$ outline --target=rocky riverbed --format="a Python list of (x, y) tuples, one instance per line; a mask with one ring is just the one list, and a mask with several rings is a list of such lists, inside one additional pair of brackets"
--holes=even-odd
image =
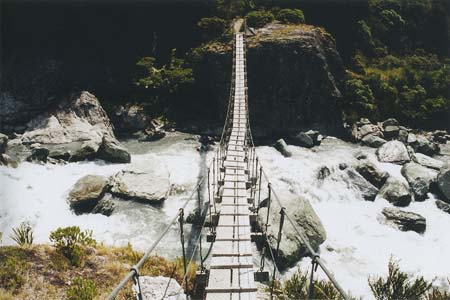
[[(320, 145), (309, 148), (290, 145), (285, 146), (292, 156), (286, 158), (272, 146), (259, 146), (257, 151), (265, 171), (271, 179), (275, 191), (289, 211), (298, 206), (300, 199), (314, 211), (306, 217), (312, 218), (305, 226), (312, 224), (309, 237), (316, 238), (316, 245), (322, 257), (341, 284), (355, 295), (370, 295), (367, 280), (368, 276), (385, 274), (388, 260), (391, 256), (401, 260), (401, 265), (407, 272), (423, 274), (429, 280), (436, 278), (435, 285), (445, 284), (448, 268), (443, 264), (450, 250), (450, 238), (446, 231), (450, 224), (450, 215), (445, 210), (448, 200), (430, 189), (418, 200), (404, 172), (405, 165), (381, 162), (376, 149), (328, 137), (322, 140)], [(43, 164), (23, 162), (16, 168), (0, 166), (1, 189), (0, 194), (0, 230), (6, 233), (23, 221), (30, 221), (35, 228), (36, 242), (48, 242), (49, 232), (60, 226), (77, 225), (94, 231), (95, 238), (108, 244), (119, 245), (130, 243), (141, 250), (146, 248), (178, 210), (212, 157), (212, 151), (205, 153), (198, 151), (201, 146), (198, 136), (174, 132), (160, 140), (152, 142), (122, 141), (122, 145), (131, 153), (131, 164), (110, 164), (99, 160), (56, 164)], [(164, 189), (164, 196), (160, 203), (148, 202), (114, 193), (114, 185), (137, 166), (150, 170), (164, 182), (168, 182)], [(85, 213), (76, 210), (69, 198), (77, 181), (87, 175), (97, 175), (107, 179), (109, 187), (97, 195), (94, 190), (88, 197), (107, 199), (113, 204), (113, 209), (106, 216), (101, 213)], [(174, 227), (156, 252), (169, 257), (177, 257), (178, 230)], [(300, 258), (298, 253), (286, 263), (286, 277), (295, 269), (295, 262)], [(288, 254), (297, 250), (296, 242), (280, 246)], [(440, 155), (433, 158), (444, 164), (448, 162), (448, 156)], [(304, 258), (298, 264), (305, 268), (309, 268), (309, 259)], [(12, 243), (8, 234), (4, 234), (4, 244)], [(188, 206), (188, 212), (196, 208), (196, 200)], [(432, 168), (425, 169), (438, 176), (439, 171)], [(145, 184), (146, 176), (136, 181)], [(103, 186), (102, 181), (94, 181), (96, 186)], [(436, 196), (442, 201), (436, 203)], [(293, 233), (285, 232), (286, 236)]]

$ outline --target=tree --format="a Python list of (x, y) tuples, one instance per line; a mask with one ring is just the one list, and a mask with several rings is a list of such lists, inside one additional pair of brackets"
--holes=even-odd
[(281, 9), (278, 13), (276, 17), (276, 19), (285, 24), (296, 24), (305, 23), (305, 19), (303, 11), (299, 9)]
[(219, 37), (224, 34), (227, 28), (227, 23), (225, 20), (218, 17), (211, 17), (209, 18), (202, 18), (198, 23), (198, 25), (201, 29), (206, 39), (214, 39)]
[(253, 11), (249, 13), (246, 15), (247, 25), (251, 27), (258, 28), (262, 27), (268, 23), (271, 22), (275, 19), (273, 14), (270, 12), (262, 10), (258, 10), (260, 11)]

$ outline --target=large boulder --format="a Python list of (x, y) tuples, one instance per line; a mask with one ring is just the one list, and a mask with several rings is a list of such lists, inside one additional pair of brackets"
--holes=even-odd
[(145, 110), (145, 107), (141, 104), (133, 104), (129, 104), (123, 105), (118, 106), (115, 111), (113, 120), (115, 121), (117, 131), (121, 133), (132, 133), (147, 129), (151, 125), (151, 120)]
[(295, 145), (307, 148), (312, 148), (314, 145), (314, 140), (312, 136), (307, 134), (303, 132), (300, 132), (292, 138), (292, 143)]
[[(81, 92), (72, 95), (60, 103), (56, 108), (51, 111), (44, 113), (33, 119), (28, 123), (26, 132), (18, 138), (23, 145), (30, 145), (38, 143), (41, 147), (49, 150), (50, 157), (72, 161), (78, 161), (97, 157), (98, 152), (104, 142), (105, 136), (109, 140), (113, 140), (115, 144), (119, 144), (114, 135), (113, 131), (113, 127), (106, 113), (101, 106), (96, 97), (88, 92)], [(109, 159), (105, 155), (104, 158)]]
[(396, 206), (405, 207), (403, 206), (408, 206), (412, 198), (410, 190), (408, 185), (397, 179), (393, 177), (389, 177), (386, 182), (381, 188), (378, 194), (378, 196), (385, 199), (391, 203)]
[(409, 184), (412, 190), (416, 201), (421, 201), (425, 200), (429, 191), (431, 186), (436, 183), (438, 173), (435, 171), (415, 163), (408, 163), (403, 166), (401, 170), (401, 174), (405, 177)]
[(438, 144), (431, 141), (424, 136), (422, 135), (416, 135), (416, 141), (412, 142), (411, 145), (417, 153), (418, 152), (423, 153), (423, 154), (431, 156), (435, 154), (439, 153), (439, 146)]
[(131, 161), (131, 157), (128, 151), (115, 139), (108, 136), (104, 136), (102, 143), (98, 151), (98, 157), (106, 161), (117, 163), (128, 163)]
[(355, 167), (355, 168), (359, 174), (360, 174), (368, 181), (376, 187), (381, 188), (384, 184), (389, 176), (388, 172), (383, 172), (380, 170), (373, 164), (367, 161), (363, 161)]
[(389, 126), (398, 126), (399, 124), (399, 122), (394, 118), (389, 118), (382, 122), (382, 125), (383, 129), (384, 129)]
[(363, 145), (370, 146), (368, 147), (378, 148), (380, 147), (387, 142), (386, 140), (378, 136), (376, 136), (372, 134), (369, 134), (364, 137), (363, 137), (361, 141)]
[(99, 201), (103, 196), (109, 187), (109, 180), (107, 177), (96, 175), (86, 175), (78, 180), (70, 192), (68, 198), (70, 205), (76, 213), (91, 212), (93, 208), (97, 205)]
[(374, 201), (378, 192), (378, 189), (372, 184), (368, 181), (352, 168), (348, 168), (346, 169), (345, 170), (346, 174), (349, 180), (347, 182), (348, 188), (353, 189), (359, 192), (363, 198), (365, 200), (370, 201)]
[(403, 231), (414, 231), (420, 233), (424, 233), (426, 229), (426, 219), (422, 216), (418, 214), (410, 212), (403, 211), (399, 209), (395, 208), (383, 208), (382, 213), (385, 217), (388, 224), (392, 225), (399, 229)]
[(440, 191), (445, 198), (448, 203), (450, 203), (450, 168), (445, 168), (440, 171), (437, 180), (438, 187)]
[(148, 163), (144, 164), (133, 164), (116, 174), (112, 181), (111, 193), (117, 196), (127, 199), (132, 199), (152, 204), (161, 204), (161, 202), (167, 198), (170, 192), (170, 186), (169, 173), (165, 165), (158, 163), (153, 164)]
[[(299, 197), (294, 199), (284, 202), (287, 214), (292, 218), (296, 226), (301, 229), (311, 245), (314, 249), (318, 249), (319, 245), (325, 241), (326, 237), (326, 232), (320, 220), (308, 200)], [(289, 222), (285, 219), (282, 232), (283, 236), (280, 245), (280, 250), (277, 259), (279, 268), (284, 269), (295, 264), (303, 256), (308, 253), (306, 247), (300, 240), (297, 233)], [(280, 220), (280, 208), (273, 204), (270, 209), (269, 220), (269, 225), (267, 235), (271, 249), (276, 249), (277, 243), (276, 239), (278, 235)], [(258, 216), (259, 220), (259, 224), (265, 224), (267, 215), (267, 207), (260, 208)]]
[[(332, 36), (321, 28), (305, 24), (295, 25), (285, 25), (274, 22), (256, 30), (256, 36), (246, 37), (248, 78), (249, 93), (253, 99), (250, 109), (250, 115), (252, 122), (252, 131), (256, 138), (260, 135), (269, 136), (279, 136), (294, 135), (307, 129), (317, 130), (326, 135), (335, 135), (343, 132), (340, 104), (342, 97), (339, 87), (343, 81), (345, 73), (341, 59)], [(197, 85), (202, 88), (202, 93), (215, 100), (206, 104), (214, 112), (214, 116), (225, 114), (228, 101), (228, 90), (233, 49), (230, 43), (219, 43), (215, 41), (202, 47), (198, 54), (198, 62), (193, 66)], [(217, 121), (224, 119), (216, 117)]]
[[(176, 300), (180, 299), (185, 298), (184, 291), (181, 287), (176, 280), (168, 277), (159, 276), (155, 277), (149, 276), (140, 276), (139, 280), (142, 293), (142, 299), (149, 300)], [(135, 292), (137, 291), (135, 286), (134, 288)]]
[(386, 162), (398, 164), (403, 164), (410, 161), (410, 157), (408, 151), (406, 147), (402, 142), (398, 141), (389, 141), (377, 149), (376, 153), (379, 161), (382, 162)]
[(116, 207), (116, 203), (112, 198), (111, 194), (106, 194), (95, 206), (92, 210), (91, 213), (98, 214), (102, 214), (106, 216), (110, 216), (113, 212)]
[(415, 153), (411, 155), (412, 161), (413, 161), (423, 166), (434, 169), (438, 170), (442, 168), (444, 166), (444, 162), (440, 161), (441, 160), (434, 159), (424, 154), (420, 153)]
[(399, 126), (397, 126), (389, 125), (384, 128), (384, 137), (388, 139), (398, 138), (397, 137), (399, 136), (399, 132), (400, 130)]
[(369, 134), (376, 136), (382, 136), (382, 133), (380, 128), (376, 125), (370, 124), (366, 124), (359, 128), (359, 133), (361, 138), (362, 138)]
[(287, 149), (287, 145), (285, 141), (283, 139), (279, 139), (275, 144), (275, 149), (277, 149), (283, 156), (287, 157), (291, 157), (292, 155), (292, 153)]

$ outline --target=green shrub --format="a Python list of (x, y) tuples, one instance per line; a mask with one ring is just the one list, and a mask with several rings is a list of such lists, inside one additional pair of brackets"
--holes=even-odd
[(388, 266), (388, 276), (385, 278), (379, 277), (375, 279), (369, 278), (368, 282), (371, 290), (377, 300), (396, 300), (425, 299), (427, 291), (431, 288), (431, 284), (426, 281), (422, 276), (412, 280), (408, 274), (401, 271), (397, 262), (390, 259)]
[(255, 11), (249, 12), (246, 16), (247, 25), (251, 27), (258, 28), (262, 27), (268, 23), (272, 22), (275, 19), (273, 14), (270, 12), (262, 10), (258, 10), (260, 11)]
[(202, 30), (205, 36), (205, 38), (209, 39), (213, 39), (221, 36), (226, 31), (227, 27), (227, 22), (223, 19), (216, 17), (211, 17), (209, 18), (202, 18), (198, 23), (198, 25)]
[(96, 285), (94, 281), (88, 279), (84, 279), (80, 277), (76, 277), (73, 281), (72, 285), (70, 287), (67, 291), (66, 296), (67, 300), (93, 300), (94, 298), (97, 294), (97, 289)]
[[(282, 282), (283, 283), (276, 282), (274, 290), (275, 299), (278, 300), (305, 299), (309, 299), (309, 276), (308, 272), (302, 273), (299, 268), (296, 273), (292, 275), (289, 279)], [(344, 299), (339, 292), (330, 281), (324, 280), (320, 280), (314, 279), (314, 299), (340, 300)]]
[(27, 222), (23, 222), (18, 226), (20, 227), (14, 228), (12, 229), (13, 233), (11, 237), (19, 246), (23, 246), (30, 245), (33, 243), (33, 229), (31, 225)]
[(281, 9), (276, 16), (276, 19), (285, 24), (298, 24), (305, 23), (305, 19), (303, 11), (299, 9)]
[(50, 236), (50, 240), (56, 248), (62, 254), (67, 258), (68, 258), (72, 265), (77, 266), (83, 266), (85, 257), (86, 256), (84, 247), (89, 246), (93, 246), (97, 243), (92, 237), (92, 231), (87, 230), (82, 232), (78, 226), (70, 226), (72, 227), (59, 228), (55, 231), (51, 232)]
[(346, 118), (351, 122), (355, 121), (360, 117), (367, 117), (372, 115), (376, 110), (376, 106), (374, 97), (370, 86), (365, 83), (359, 79), (350, 79), (346, 81), (345, 88), (345, 98), (344, 108), (347, 114)]
[(23, 276), (25, 271), (26, 267), (25, 263), (21, 260), (14, 256), (9, 256), (0, 260), (0, 286), (5, 289), (9, 291), (15, 292), (24, 284), (25, 280)]

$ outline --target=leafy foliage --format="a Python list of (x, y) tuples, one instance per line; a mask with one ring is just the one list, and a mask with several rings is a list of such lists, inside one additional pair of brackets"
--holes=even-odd
[(285, 24), (296, 24), (305, 23), (305, 19), (303, 11), (299, 9), (282, 9), (276, 14), (276, 19)]
[[(309, 299), (309, 276), (308, 272), (304, 273), (299, 269), (289, 279), (282, 282), (283, 283), (277, 282), (275, 283), (274, 294), (276, 300), (304, 299)], [(330, 281), (314, 279), (314, 299), (338, 300), (342, 300), (344, 299), (339, 292)]]
[(12, 229), (13, 233), (11, 237), (18, 245), (23, 246), (30, 245), (32, 244), (34, 239), (33, 234), (33, 229), (29, 222), (23, 222), (18, 226), (20, 227), (14, 228)]
[(50, 240), (56, 248), (59, 251), (67, 258), (68, 258), (72, 265), (77, 266), (81, 266), (84, 264), (85, 256), (86, 256), (84, 247), (89, 246), (93, 246), (97, 243), (92, 237), (92, 231), (87, 230), (83, 231), (77, 226), (69, 226), (71, 227), (59, 228), (55, 231), (51, 232), (50, 236)]
[(25, 264), (20, 260), (13, 256), (5, 258), (7, 259), (3, 260), (3, 258), (0, 262), (0, 286), (6, 289), (11, 291), (15, 291), (21, 287), (25, 282), (23, 275), (25, 271)]
[(259, 11), (254, 11), (250, 12), (246, 15), (247, 25), (251, 27), (258, 28), (262, 27), (268, 23), (272, 22), (275, 18), (273, 14), (270, 12), (263, 10), (257, 10)]
[(88, 279), (84, 279), (81, 277), (76, 277), (73, 281), (72, 285), (71, 286), (67, 291), (66, 296), (67, 300), (93, 300), (97, 293), (97, 289), (96, 285), (93, 281)]
[(201, 28), (206, 39), (214, 39), (221, 36), (226, 31), (228, 23), (224, 19), (217, 17), (209, 17), (205, 18), (202, 18), (198, 23), (199, 28)]
[(388, 266), (388, 274), (387, 278), (378, 277), (377, 279), (369, 278), (369, 285), (373, 294), (377, 300), (396, 300), (425, 299), (426, 292), (431, 288), (431, 284), (426, 281), (423, 277), (419, 277), (413, 280), (405, 273), (401, 271), (397, 262), (390, 259)]
[(347, 101), (344, 105), (344, 108), (347, 114), (347, 119), (351, 121), (355, 121), (361, 116), (367, 116), (373, 113), (375, 109), (374, 97), (369, 85), (364, 83), (361, 79), (350, 79), (346, 81), (345, 90)]

